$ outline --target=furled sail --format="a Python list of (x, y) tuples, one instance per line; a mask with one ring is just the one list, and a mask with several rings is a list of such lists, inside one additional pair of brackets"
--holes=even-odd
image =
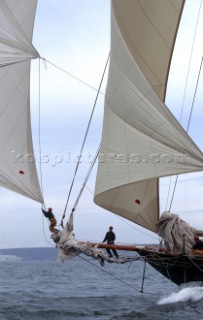
[(184, 3), (184, 0), (152, 0), (112, 0), (111, 33), (111, 56), (109, 74), (106, 92), (102, 140), (95, 191), (95, 203), (104, 208), (120, 215), (156, 233), (156, 225), (159, 215), (159, 195), (158, 178), (171, 175), (203, 170), (203, 156), (201, 152), (182, 128), (164, 104), (165, 93), (170, 63), (176, 35)]
[(0, 185), (37, 201), (42, 202), (42, 197), (39, 185), (34, 157), (31, 131), (30, 112), (30, 60), (39, 57), (38, 53), (32, 45), (32, 37), (34, 20), (37, 2), (37, 0), (5, 0), (0, 0), (0, 53), (0, 98), (1, 96), (0, 108)]

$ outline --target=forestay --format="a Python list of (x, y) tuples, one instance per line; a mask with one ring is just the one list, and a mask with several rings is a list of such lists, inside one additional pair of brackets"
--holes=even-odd
[(158, 178), (171, 175), (203, 170), (203, 155), (179, 124), (164, 104), (165, 93), (170, 63), (177, 31), (184, 3), (182, 0), (152, 0), (112, 0), (111, 31), (111, 54), (110, 67), (105, 99), (105, 107), (102, 140), (95, 192), (95, 201), (99, 206), (116, 213), (152, 231), (157, 232), (156, 222), (159, 216), (159, 193)]

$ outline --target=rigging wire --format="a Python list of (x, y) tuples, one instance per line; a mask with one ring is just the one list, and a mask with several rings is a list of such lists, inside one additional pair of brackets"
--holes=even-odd
[(78, 196), (73, 207), (72, 206), (72, 210), (67, 223), (67, 226), (69, 226), (69, 228), (73, 228), (73, 214), (76, 208), (83, 191), (84, 191), (84, 189), (88, 180), (95, 163), (97, 159), (100, 149), (100, 144), (99, 146), (93, 160), (91, 165), (88, 171), (83, 184)]
[[(194, 108), (195, 100), (196, 96), (199, 83), (202, 67), (203, 61), (203, 55), (202, 57), (199, 70), (198, 76), (195, 89), (195, 92), (194, 92), (192, 104), (189, 117), (186, 131), (187, 133), (189, 130), (189, 129), (191, 121), (192, 115)], [(178, 175), (177, 174), (174, 187), (172, 196), (170, 205), (169, 210), (170, 212), (171, 208), (173, 201), (174, 197), (177, 184), (178, 179)]]
[[(41, 156), (41, 149), (42, 151), (41, 144), (41, 71), (40, 58), (38, 61), (38, 70), (39, 78), (38, 85), (39, 83), (38, 92), (39, 92), (38, 99), (38, 143), (40, 158)], [(40, 184), (43, 201), (42, 204), (42, 207), (46, 205), (44, 204), (43, 187), (42, 170), (41, 160), (40, 162), (39, 160), (39, 164), (40, 180)]]
[[(41, 111), (40, 90), (40, 86), (41, 88), (40, 79), (40, 60), (42, 60), (46, 68), (46, 62), (75, 79), (83, 84), (96, 91), (97, 91), (96, 99), (95, 100), (91, 114), (82, 145), (79, 157), (78, 156), (78, 161), (76, 165), (75, 171), (72, 183), (70, 188), (68, 197), (64, 211), (61, 222), (61, 226), (63, 227), (63, 219), (65, 218), (65, 214), (70, 196), (71, 192), (74, 182), (77, 171), (79, 166), (80, 160), (83, 150), (88, 133), (93, 115), (95, 109), (99, 94), (105, 94), (100, 91), (101, 87), (110, 57), (110, 53), (109, 53), (105, 66), (100, 83), (99, 88), (97, 89), (85, 82), (79, 78), (68, 72), (51, 62), (41, 57), (39, 59), (39, 130), (39, 152), (41, 156)], [(93, 167), (96, 160), (99, 152), (100, 146), (99, 146), (94, 159), (91, 167), (88, 173), (82, 188), (78, 197), (76, 201), (75, 206), (76, 206), (78, 202), (83, 190), (84, 190), (85, 186)], [(40, 176), (40, 183), (42, 195), (43, 196), (42, 172), (41, 161), (39, 166)], [(45, 206), (44, 200), (44, 196), (42, 206)]]
[[(89, 84), (81, 79), (77, 77), (65, 70), (53, 63), (49, 61), (44, 58), (41, 58), (51, 65), (56, 68), (65, 73), (69, 76), (80, 82), (86, 86), (97, 92), (98, 92), (98, 89)], [(99, 92), (99, 93), (103, 95), (105, 94), (100, 91)]]
[(166, 202), (165, 211), (167, 211), (168, 204), (169, 200), (169, 196), (171, 188), (171, 185), (172, 179), (170, 176), (170, 180), (168, 190), (167, 198)]
[(90, 175), (96, 161), (100, 150), (100, 146), (101, 146), (100, 144), (97, 150), (91, 165), (88, 171), (84, 181), (81, 189), (77, 198), (73, 207), (73, 209), (76, 209), (78, 203), (82, 194), (82, 191), (83, 193), (85, 187)]
[(203, 55), (202, 57), (199, 70), (197, 81), (195, 89), (195, 92), (193, 97), (192, 106), (191, 108), (189, 117), (186, 131), (187, 133), (189, 130), (190, 125), (193, 111), (194, 107), (195, 101), (196, 96), (199, 82), (202, 68), (203, 60)]
[[(40, 58), (38, 61), (38, 73), (39, 77), (38, 82), (38, 93), (39, 91), (38, 100), (38, 145), (40, 157), (41, 157), (42, 152), (41, 141), (41, 69)], [(39, 168), (40, 186), (43, 200), (42, 207), (45, 207), (44, 198), (43, 186), (42, 169), (41, 161), (39, 161)], [(53, 243), (49, 241), (46, 235), (44, 223), (44, 217), (42, 213), (42, 230), (44, 237), (49, 245), (53, 246)]]
[[(202, 0), (201, 1), (200, 6), (199, 8), (197, 20), (194, 33), (190, 55), (189, 62), (186, 79), (182, 105), (180, 118), (180, 122), (181, 124), (183, 114), (183, 110), (185, 103), (186, 94), (188, 86), (189, 79), (189, 75), (191, 68), (192, 58), (194, 50), (195, 40), (197, 32), (197, 28), (199, 23), (200, 16), (202, 4)], [(202, 58), (201, 60), (200, 66), (199, 70), (198, 77), (196, 84), (195, 92), (193, 96), (193, 99), (189, 117), (187, 126), (186, 131), (187, 133), (189, 130), (193, 111), (196, 95), (197, 90), (199, 82), (200, 75), (202, 67)], [(169, 208), (169, 212), (170, 212), (172, 205), (175, 193), (179, 175), (177, 175), (173, 189), (173, 193), (171, 199), (170, 205)], [(170, 179), (170, 184), (168, 192), (169, 195), (171, 183), (171, 177)]]
[(135, 290), (140, 293), (150, 294), (151, 293), (147, 293), (142, 291), (138, 289), (132, 285), (128, 283), (120, 278), (116, 276), (104, 269), (103, 269), (96, 265), (92, 262), (91, 261), (86, 259), (80, 255), (79, 256), (80, 258), (93, 266), (103, 272), (109, 275), (113, 278), (119, 281), (127, 286), (128, 286), (134, 290)]
[(67, 199), (61, 221), (61, 225), (63, 228), (63, 221), (65, 217), (68, 204), (72, 190), (74, 184), (80, 161), (84, 147), (86, 141), (90, 126), (93, 116), (96, 105), (100, 91), (103, 81), (106, 71), (110, 56), (110, 53), (109, 53), (105, 66), (102, 76), (96, 96), (92, 111), (90, 117), (85, 134), (80, 151), (77, 163), (75, 169), (72, 182), (69, 190)]
[(186, 96), (188, 85), (189, 80), (189, 76), (191, 68), (192, 58), (194, 50), (195, 41), (197, 30), (197, 29), (199, 22), (200, 14), (201, 12), (202, 0), (201, 1), (200, 6), (199, 8), (197, 20), (194, 32), (194, 38), (193, 36), (192, 46), (191, 48), (189, 61), (187, 73), (186, 78), (184, 91), (183, 96), (182, 106), (181, 111), (180, 118), (180, 122), (181, 124), (183, 113), (183, 111), (185, 103)]

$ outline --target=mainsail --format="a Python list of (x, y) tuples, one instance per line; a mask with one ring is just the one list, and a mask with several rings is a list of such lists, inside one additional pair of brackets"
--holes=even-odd
[(1, 0), (0, 5), (0, 66), (0, 94), (1, 98), (0, 107), (0, 185), (11, 190), (42, 203), (42, 197), (39, 185), (34, 157), (31, 131), (30, 112), (30, 60), (39, 57), (38, 53), (32, 45), (32, 37), (34, 20), (37, 2), (37, 0), (21, 0), (17, 1), (11, 0)]
[(183, 0), (168, 1), (156, 0), (151, 1), (147, 0), (112, 0), (111, 37), (111, 54), (110, 67), (105, 99), (105, 108), (102, 141), (97, 176), (94, 201), (100, 206), (124, 217), (152, 231), (157, 232), (156, 222), (159, 216), (159, 177), (203, 170), (203, 156), (201, 152), (173, 116), (164, 103), (167, 80), (173, 49), (178, 27), (184, 4)]

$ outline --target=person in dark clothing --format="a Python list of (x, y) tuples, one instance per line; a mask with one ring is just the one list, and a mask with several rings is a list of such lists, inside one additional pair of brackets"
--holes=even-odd
[(48, 211), (45, 211), (42, 207), (42, 211), (45, 217), (49, 219), (50, 223), (49, 229), (52, 233), (56, 234), (60, 231), (55, 228), (55, 227), (57, 223), (56, 219), (52, 211), (52, 208), (48, 208)]
[(196, 236), (194, 238), (195, 243), (192, 247), (192, 249), (194, 249), (203, 250), (203, 242), (198, 238), (200, 237)]
[[(109, 231), (107, 232), (103, 241), (103, 243), (107, 241), (107, 244), (114, 244), (115, 238), (116, 240), (116, 236), (115, 233), (111, 230), (113, 230), (113, 228), (111, 225), (109, 228)], [(109, 257), (113, 257), (113, 256), (110, 249), (108, 247), (106, 250), (109, 256)], [(113, 252), (116, 258), (118, 258), (118, 255), (116, 249), (112, 249)]]

